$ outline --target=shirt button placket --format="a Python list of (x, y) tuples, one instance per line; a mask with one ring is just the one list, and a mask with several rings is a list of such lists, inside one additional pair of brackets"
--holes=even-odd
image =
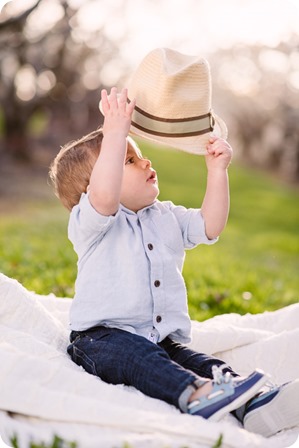
[[(158, 297), (160, 296), (159, 292), (157, 290), (161, 285), (161, 281), (157, 279), (152, 281), (156, 291), (156, 293), (154, 293), (154, 308), (156, 308), (156, 306), (159, 302), (159, 301)], [(156, 324), (158, 324), (162, 322), (162, 318), (160, 314), (157, 314), (160, 312), (156, 309), (155, 317), (154, 317)], [(147, 243), (147, 247), (149, 251), (153, 251), (154, 247), (155, 246), (151, 243)], [(155, 305), (155, 303), (157, 299), (157, 303)], [(152, 259), (154, 260), (156, 258)], [(157, 307), (160, 308), (160, 306)], [(152, 255), (154, 256), (154, 254)]]
[[(154, 285), (157, 289), (161, 284), (161, 282), (159, 280), (155, 280), (154, 283)], [(156, 318), (156, 323), (161, 323), (162, 319), (163, 318), (159, 315), (157, 315)]]

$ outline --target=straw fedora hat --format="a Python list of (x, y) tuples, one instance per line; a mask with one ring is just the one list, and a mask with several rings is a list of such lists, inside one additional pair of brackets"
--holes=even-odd
[(150, 140), (154, 142), (172, 147), (195, 154), (206, 154), (206, 146), (211, 134), (227, 139), (227, 128), (223, 120), (212, 111), (211, 104), (211, 78), (209, 64), (205, 59), (194, 56), (189, 56), (167, 48), (158, 48), (147, 54), (131, 77), (128, 88), (128, 99), (136, 98), (136, 106), (133, 113), (130, 133)]

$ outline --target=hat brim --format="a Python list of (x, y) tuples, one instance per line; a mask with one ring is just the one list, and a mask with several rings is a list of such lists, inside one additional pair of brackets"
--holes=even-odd
[[(169, 137), (153, 135), (141, 130), (137, 128), (132, 124), (129, 132), (131, 135), (140, 137), (150, 141), (157, 145), (161, 145), (194, 154), (201, 155), (206, 155), (207, 151), (206, 147), (209, 142), (210, 136), (216, 136), (225, 139), (227, 139), (228, 132), (227, 127), (224, 121), (217, 115), (213, 111), (213, 116), (215, 123), (213, 131), (200, 135), (196, 136), (184, 137)], [(99, 108), (103, 116), (104, 115), (102, 107), (102, 100), (99, 103)]]
[(157, 145), (161, 145), (165, 146), (190, 153), (200, 155), (206, 155), (207, 151), (206, 147), (209, 141), (212, 136), (216, 136), (221, 138), (226, 139), (228, 134), (227, 127), (224, 121), (218, 116), (213, 112), (213, 116), (215, 120), (215, 125), (213, 131), (200, 135), (196, 136), (184, 137), (165, 137), (153, 135), (145, 132), (137, 128), (133, 125), (131, 125), (130, 130), (130, 134), (143, 138), (152, 142)]

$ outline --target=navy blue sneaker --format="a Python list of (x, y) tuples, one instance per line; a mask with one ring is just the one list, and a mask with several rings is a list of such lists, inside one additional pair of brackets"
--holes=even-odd
[(299, 426), (299, 379), (295, 380), (278, 387), (273, 386), (267, 391), (255, 397), (249, 402), (244, 415), (243, 424), (245, 429), (249, 431), (263, 435), (265, 437), (269, 437), (283, 430), (298, 426)]
[(259, 370), (255, 370), (252, 374), (245, 378), (233, 378), (229, 372), (222, 374), (223, 367), (213, 366), (213, 386), (211, 392), (207, 395), (200, 398), (189, 403), (187, 412), (192, 415), (196, 415), (215, 421), (219, 420), (228, 413), (238, 408), (255, 396), (260, 389), (268, 380), (268, 376)]

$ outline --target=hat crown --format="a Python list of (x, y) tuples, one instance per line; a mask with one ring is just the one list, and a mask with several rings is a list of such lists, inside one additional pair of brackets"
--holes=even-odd
[(161, 48), (152, 51), (145, 57), (131, 79), (129, 86), (129, 98), (136, 98), (136, 106), (151, 115), (166, 119), (186, 118), (198, 116), (209, 113), (211, 108), (211, 81), (209, 63), (204, 59), (193, 56), (185, 55), (173, 50), (165, 48)]

